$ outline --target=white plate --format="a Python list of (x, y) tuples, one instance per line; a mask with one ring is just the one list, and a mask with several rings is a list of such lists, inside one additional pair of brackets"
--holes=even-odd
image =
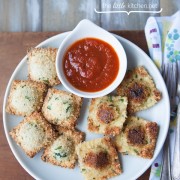
[[(119, 36), (115, 35), (117, 39), (121, 42), (125, 49), (127, 55), (128, 65), (129, 69), (137, 66), (142, 65), (146, 68), (153, 78), (157, 87), (162, 93), (162, 100), (156, 105), (149, 109), (139, 113), (137, 115), (148, 120), (157, 122), (160, 128), (159, 134), (155, 151), (153, 159), (149, 160), (136, 157), (132, 156), (125, 156), (120, 155), (120, 159), (123, 169), (123, 173), (120, 175), (112, 179), (117, 180), (125, 180), (136, 179), (147, 170), (157, 156), (161, 149), (163, 145), (167, 132), (169, 125), (169, 121), (170, 109), (168, 96), (166, 87), (164, 82), (158, 70), (149, 57), (139, 48), (135, 45), (129, 41)], [(39, 153), (32, 159), (26, 156), (22, 150), (16, 144), (11, 138), (8, 133), (11, 129), (17, 125), (23, 118), (18, 116), (10, 115), (5, 112), (5, 108), (11, 84), (14, 79), (27, 79), (27, 69), (26, 56), (19, 64), (15, 70), (9, 81), (6, 91), (4, 99), (3, 110), (3, 119), (4, 127), (7, 139), (11, 149), (14, 155), (23, 168), (32, 176), (36, 179), (50, 180), (51, 179), (55, 180), (58, 179), (64, 180), (75, 179), (79, 180), (83, 178), (77, 165), (74, 170), (72, 170), (63, 168), (46, 163), (45, 163), (40, 159), (42, 152)], [(82, 131), (86, 132), (86, 140), (94, 139), (95, 138), (103, 136), (87, 132), (87, 126), (88, 100), (84, 98), (84, 103), (81, 111), (81, 115), (78, 126)], [(37, 46), (39, 47), (58, 47), (64, 38), (67, 36), (68, 32), (60, 34), (48, 39)], [(64, 89), (61, 84), (56, 88)]]

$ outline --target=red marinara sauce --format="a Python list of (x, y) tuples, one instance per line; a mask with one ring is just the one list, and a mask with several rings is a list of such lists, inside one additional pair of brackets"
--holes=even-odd
[(64, 55), (63, 64), (64, 73), (68, 81), (76, 88), (82, 91), (89, 92), (94, 92), (102, 90), (109, 86), (115, 79), (118, 73), (120, 64), (119, 63), (118, 57), (115, 51), (112, 46), (105, 42), (101, 40), (93, 38), (86, 38), (75, 42), (76, 43), (72, 44)]

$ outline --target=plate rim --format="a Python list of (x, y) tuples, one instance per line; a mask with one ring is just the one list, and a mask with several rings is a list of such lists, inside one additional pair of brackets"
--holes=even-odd
[[(163, 79), (158, 69), (149, 56), (139, 47), (135, 44), (129, 40), (116, 34), (112, 33), (118, 40), (122, 40), (126, 42), (132, 46), (139, 51), (149, 59), (149, 63), (153, 66), (157, 73), (159, 73), (164, 87), (165, 92), (164, 92), (167, 97), (168, 95), (168, 99), (167, 108), (169, 109), (168, 113), (169, 119), (168, 117), (167, 127), (165, 130), (164, 137), (161, 137), (161, 144), (159, 144), (160, 148), (158, 149), (157, 154), (153, 156), (153, 157), (142, 170), (141, 170), (133, 177), (130, 179), (136, 179), (142, 175), (152, 164), (159, 154), (162, 148), (166, 138), (168, 132), (170, 121), (170, 105), (168, 93), (167, 88)], [(27, 54), (26, 56), (24, 56), (15, 68), (10, 78), (6, 87), (5, 93), (3, 101), (3, 125), (5, 133), (6, 138), (8, 142), (8, 144), (14, 156), (18, 162), (26, 172), (36, 179), (40, 179), (31, 169), (27, 168), (25, 164), (23, 162), (20, 157), (15, 151), (13, 147), (11, 141), (10, 143), (10, 138), (9, 133), (6, 126), (7, 126), (5, 118), (6, 114), (5, 107), (9, 92), (12, 80), (13, 80), (14, 76), (19, 69), (25, 62), (27, 58)], [(69, 32), (60, 33), (49, 38), (43, 41), (36, 46), (37, 49), (37, 47), (41, 47), (45, 44), (49, 42), (47, 41), (52, 41), (60, 36), (66, 36), (72, 31), (67, 31)]]

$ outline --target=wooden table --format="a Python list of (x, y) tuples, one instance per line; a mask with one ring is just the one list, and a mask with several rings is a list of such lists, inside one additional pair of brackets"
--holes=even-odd
[[(38, 32), (34, 33), (30, 32), (25, 32), (23, 33), (0, 33), (0, 107), (1, 105), (0, 114), (1, 121), (0, 128), (0, 180), (10, 180), (14, 179), (23, 180), (28, 180), (33, 179), (20, 165), (15, 158), (11, 151), (6, 139), (3, 127), (2, 109), (4, 93), (8, 82), (15, 68), (24, 56), (25, 56), (27, 48), (35, 46), (44, 40), (54, 35), (59, 34), (59, 32)], [(144, 32), (142, 31), (121, 31), (117, 32), (113, 32), (132, 41), (141, 48), (147, 53), (148, 51), (145, 39)], [(149, 168), (138, 180), (148, 180), (150, 171)]]

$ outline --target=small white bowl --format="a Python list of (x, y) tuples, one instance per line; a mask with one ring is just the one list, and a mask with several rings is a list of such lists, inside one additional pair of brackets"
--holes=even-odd
[[(91, 22), (91, 21), (85, 19), (79, 22), (79, 23), (71, 33), (64, 39), (59, 48), (57, 53), (56, 62), (56, 69), (58, 77), (63, 85), (68, 90), (72, 93), (85, 98), (94, 98), (103, 96), (108, 94), (114, 90), (120, 84), (124, 77), (126, 72), (127, 66), (127, 58), (124, 49), (119, 41), (110, 33)], [(63, 66), (63, 59), (66, 52), (69, 47), (74, 43), (79, 40), (84, 38), (94, 38), (102, 40), (106, 42), (112, 46), (117, 54), (119, 61), (120, 66), (118, 74), (116, 78), (109, 86), (102, 90), (95, 92), (88, 92), (82, 91), (76, 88), (72, 85), (70, 83), (66, 78), (64, 73)]]

